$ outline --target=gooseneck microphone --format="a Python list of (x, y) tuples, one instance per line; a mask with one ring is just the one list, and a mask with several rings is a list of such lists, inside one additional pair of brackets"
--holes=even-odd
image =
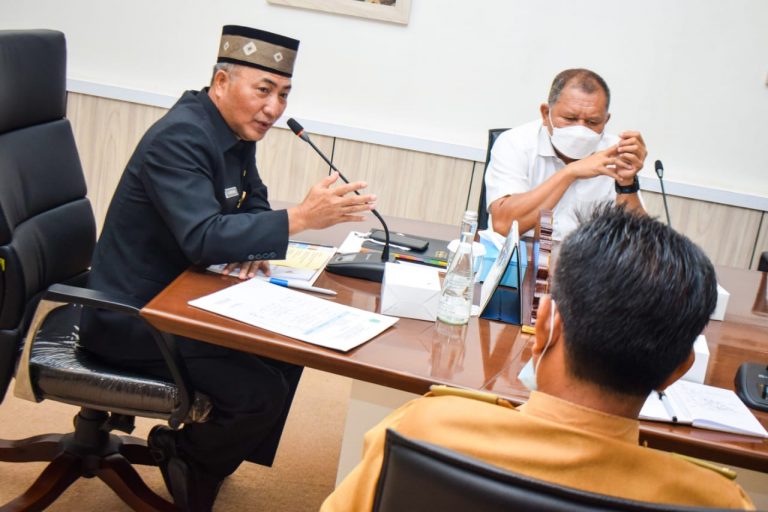
[(659, 179), (661, 187), (661, 191), (665, 210), (668, 226), (672, 227), (668, 208), (666, 192), (665, 191), (663, 177), (664, 171), (662, 163), (660, 160), (655, 160), (655, 171)]
[[(376, 262), (375, 253), (361, 253), (349, 255), (336, 255), (327, 265), (325, 269), (332, 273), (379, 282), (383, 281), (384, 265), (390, 258), (390, 234), (387, 224), (377, 210), (373, 208), (372, 213), (380, 222), (384, 230), (385, 240), (380, 260)], [(342, 174), (325, 154), (314, 144), (301, 125), (291, 117), (287, 122), (288, 127), (300, 138), (309, 144), (338, 175), (345, 183), (349, 184), (349, 180)], [(355, 194), (360, 195), (356, 189)]]

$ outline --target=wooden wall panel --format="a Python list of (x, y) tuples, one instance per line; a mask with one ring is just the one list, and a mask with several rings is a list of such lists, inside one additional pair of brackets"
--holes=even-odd
[(473, 162), (447, 157), (352, 141), (337, 139), (334, 160), (334, 164), (352, 181), (366, 181), (370, 192), (377, 196), (377, 208), (382, 214), (456, 225), (460, 222), (467, 203), (472, 175)]
[[(290, 130), (273, 128), (267, 134), (263, 140), (257, 143), (257, 163), (260, 176), (268, 187), (270, 200), (278, 200), (298, 203), (302, 201), (311, 187), (328, 174), (329, 167), (315, 151), (306, 143), (293, 134)], [(312, 140), (329, 158), (332, 152), (333, 138), (313, 134)]]
[(768, 212), (762, 212), (762, 220), (757, 239), (750, 269), (751, 268), (756, 270), (762, 252), (768, 251)]
[[(672, 226), (677, 230), (687, 236), (701, 247), (715, 264), (749, 269), (762, 213), (759, 211), (672, 196), (667, 196)], [(661, 194), (644, 191), (642, 193), (648, 213), (665, 222), (664, 206)]]
[[(327, 154), (350, 180), (367, 180), (371, 192), (378, 196), (378, 207), (382, 214), (458, 225), (465, 208), (476, 209), (479, 201), (483, 163), (340, 139), (336, 139), (334, 152), (334, 138), (315, 135), (312, 140)], [(165, 113), (166, 109), (73, 93), (68, 96), (68, 116), (72, 123), (98, 225), (100, 229), (110, 201), (125, 165), (140, 138), (151, 125)], [(760, 252), (768, 250), (768, 213), (741, 208), (670, 196), (669, 203), (673, 226), (699, 244), (716, 264), (755, 269)], [(288, 130), (272, 129), (258, 147), (257, 158), (260, 174), (269, 187), (271, 199), (299, 203), (311, 187), (327, 174), (328, 167), (315, 152)], [(664, 219), (664, 211), (660, 194), (645, 191), (643, 195), (650, 214)]]
[(68, 94), (67, 116), (71, 121), (86, 179), (88, 194), (93, 206), (99, 233), (100, 232), (109, 203), (126, 164), (141, 137), (151, 125), (165, 113), (166, 109), (73, 93)]

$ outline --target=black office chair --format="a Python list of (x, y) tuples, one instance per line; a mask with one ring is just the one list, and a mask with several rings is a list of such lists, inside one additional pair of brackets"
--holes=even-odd
[(719, 509), (664, 505), (648, 503), (602, 495), (570, 488), (520, 475), (441, 447), (407, 438), (392, 430), (387, 430), (383, 462), (374, 500), (373, 512), (457, 512), (461, 511), (506, 512), (517, 510), (547, 512), (628, 511), (661, 511), (674, 512), (723, 510)]
[(509, 129), (505, 128), (499, 129), (489, 129), (488, 134), (488, 140), (486, 157), (481, 186), (481, 191), (478, 209), (478, 230), (483, 230), (488, 228), (488, 218), (486, 194), (485, 176), (490, 162), (492, 148), (499, 135)]
[(166, 359), (176, 382), (166, 382), (112, 368), (96, 360), (78, 346), (78, 324), (82, 307), (98, 307), (137, 316), (141, 305), (131, 298), (112, 297), (80, 287), (85, 283), (95, 242), (95, 223), (70, 123), (66, 118), (66, 48), (64, 34), (54, 31), (34, 30), (26, 31), (0, 31), (0, 251), (0, 400), (4, 397), (17, 365), (15, 395), (37, 402), (48, 399), (80, 406), (73, 433), (43, 435), (16, 441), (0, 440), (0, 460), (9, 462), (52, 461), (25, 493), (3, 506), (2, 510), (41, 510), (53, 502), (78, 477), (100, 477), (131, 507), (142, 510), (175, 510), (174, 505), (148, 489), (130, 463), (155, 465), (144, 440), (109, 433), (115, 429), (131, 433), (135, 415), (166, 419), (173, 428), (190, 421), (204, 421), (211, 407), (206, 397), (194, 393), (187, 384), (185, 369), (171, 337), (153, 330), (159, 348)]

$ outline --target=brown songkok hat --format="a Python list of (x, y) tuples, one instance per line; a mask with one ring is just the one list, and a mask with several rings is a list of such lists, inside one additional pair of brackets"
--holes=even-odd
[(227, 25), (223, 27), (217, 62), (224, 62), (249, 66), (291, 78), (300, 41), (269, 32), (247, 27), (234, 25)]

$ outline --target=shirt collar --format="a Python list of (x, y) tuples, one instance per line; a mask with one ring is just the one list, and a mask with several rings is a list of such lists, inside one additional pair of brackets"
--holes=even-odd
[(636, 445), (639, 441), (639, 422), (628, 418), (612, 415), (576, 404), (545, 393), (533, 391), (526, 403), (517, 408), (523, 413), (590, 432), (595, 434), (620, 440)]
[(196, 93), (197, 98), (203, 106), (209, 117), (214, 128), (214, 136), (224, 152), (228, 151), (240, 141), (240, 140), (229, 127), (218, 109), (208, 95), (209, 88), (207, 87)]

